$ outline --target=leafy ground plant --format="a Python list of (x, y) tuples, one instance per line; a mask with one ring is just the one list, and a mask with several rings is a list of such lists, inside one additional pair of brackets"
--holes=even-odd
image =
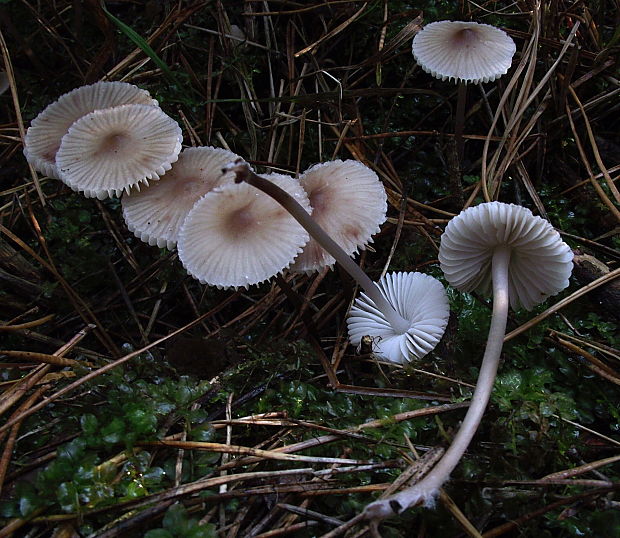
[[(274, 1), (40, 2), (0, 1), (1, 51), (8, 88), (0, 97), (3, 121), (0, 127), (0, 440), (0, 534), (19, 536), (301, 536), (378, 534), (382, 536), (616, 536), (620, 534), (619, 497), (620, 429), (618, 299), (620, 142), (614, 120), (618, 110), (616, 3), (610, 2), (278, 2)], [(454, 214), (490, 198), (526, 206), (552, 224), (576, 253), (571, 287), (532, 311), (510, 312), (498, 378), (483, 424), (432, 510), (415, 508), (376, 527), (356, 518), (369, 503), (424, 475), (457, 431), (475, 384), (490, 316), (488, 300), (448, 288), (452, 314), (445, 337), (434, 352), (402, 369), (379, 362), (363, 344), (359, 351), (347, 344), (345, 315), (355, 293), (354, 284), (337, 270), (308, 276), (287, 274), (272, 282), (241, 291), (206, 288), (187, 276), (174, 252), (142, 244), (125, 228), (118, 199), (87, 200), (57, 181), (31, 171), (22, 155), (24, 130), (43, 108), (68, 90), (103, 79), (128, 81), (148, 90), (183, 128), (185, 146), (214, 145), (244, 156), (257, 171), (299, 173), (315, 163), (335, 158), (359, 160), (377, 172), (388, 193), (388, 220), (358, 261), (375, 281), (385, 270), (422, 271), (442, 279), (437, 257), (441, 233)], [(517, 54), (506, 78), (468, 88), (461, 159), (453, 141), (458, 88), (424, 74), (411, 57), (411, 40), (422, 24), (443, 19), (473, 20), (503, 27), (516, 42)]]

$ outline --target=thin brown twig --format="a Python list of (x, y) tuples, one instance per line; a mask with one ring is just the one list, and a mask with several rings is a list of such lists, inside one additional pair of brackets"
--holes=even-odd
[(42, 325), (52, 320), (55, 316), (55, 314), (50, 314), (40, 318), (32, 321), (19, 324), (5, 325), (0, 324), (0, 332), (19, 331), (24, 329), (28, 329)]
[(40, 362), (58, 366), (75, 366), (80, 364), (80, 362), (72, 359), (68, 359), (54, 355), (27, 351), (13, 350), (0, 350), (0, 355), (5, 355), (5, 356), (29, 361)]
[[(13, 69), (9, 51), (1, 29), (0, 30), (0, 47), (2, 53), (6, 72), (11, 92), (14, 110), (21, 140), (23, 146), (26, 133), (21, 113), (21, 108)], [(29, 170), (38, 196), (43, 206), (46, 206), (46, 200), (41, 187), (37, 173), (32, 164), (28, 163)]]
[[(581, 113), (586, 129), (591, 147), (598, 166), (606, 181), (607, 186), (612, 193), (617, 203), (620, 204), (620, 192), (611, 178), (608, 171), (603, 162), (593, 133), (591, 125), (582, 103), (575, 91), (570, 85), (568, 89), (572, 97), (577, 104)], [(588, 168), (588, 172), (592, 178), (593, 176), (592, 171)], [(570, 116), (569, 111), (566, 115)]]

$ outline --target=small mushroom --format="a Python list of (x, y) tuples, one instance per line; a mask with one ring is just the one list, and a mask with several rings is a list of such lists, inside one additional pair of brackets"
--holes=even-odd
[(409, 327), (404, 331), (397, 331), (385, 318), (369, 297), (363, 293), (355, 302), (347, 319), (350, 343), (359, 346), (365, 336), (370, 336), (373, 354), (394, 363), (406, 364), (414, 357), (421, 358), (431, 351), (439, 342), (445, 330), (449, 317), (449, 307), (447, 294), (442, 284), (431, 276), (415, 272), (387, 273), (377, 284), (382, 294), (403, 318), (409, 321)]
[(148, 183), (149, 179), (157, 179), (166, 172), (177, 159), (181, 149), (182, 133), (177, 123), (157, 107), (139, 104), (129, 104), (91, 112), (73, 123), (62, 139), (56, 158), (60, 179), (73, 189), (83, 193), (88, 197), (104, 198), (120, 194), (141, 183)]
[(437, 21), (427, 25), (414, 38), (412, 44), (412, 52), (416, 60), (423, 70), (442, 80), (446, 79), (471, 83), (487, 82), (497, 79), (507, 72), (510, 67), (516, 48), (514, 41), (502, 30), (487, 24), (459, 21)]
[[(335, 160), (312, 166), (301, 175), (299, 180), (309, 197), (313, 218), (344, 251), (349, 256), (364, 248), (366, 244), (372, 241), (371, 236), (379, 231), (379, 227), (386, 219), (387, 206), (385, 190), (376, 173), (359, 161), (349, 160)], [(318, 244), (312, 237), (290, 269), (297, 272), (313, 272), (332, 265), (335, 259)]]
[(31, 123), (24, 141), (24, 154), (29, 162), (40, 172), (56, 179), (60, 179), (55, 160), (56, 154), (60, 146), (62, 138), (73, 123), (90, 112), (125, 104), (140, 104), (157, 106), (158, 102), (151, 97), (149, 92), (127, 83), (121, 82), (109, 82), (105, 81), (77, 88), (63, 95), (56, 101), (47, 106)]
[[(223, 288), (247, 287), (262, 282), (281, 272), (291, 264), (308, 240), (308, 234), (282, 207), (268, 196), (245, 184), (223, 184), (204, 195), (191, 209), (180, 230), (177, 247), (180, 259), (188, 273), (201, 282)], [(309, 212), (310, 207), (306, 193), (294, 178), (279, 174), (269, 174), (265, 180), (277, 185)]]
[(227, 150), (211, 147), (186, 148), (169, 170), (159, 180), (141, 188), (139, 184), (122, 197), (123, 216), (129, 229), (137, 237), (151, 245), (172, 249), (176, 244), (179, 232), (184, 220), (194, 205), (202, 196), (216, 187), (225, 183), (233, 183), (233, 174), (221, 175), (222, 166), (240, 157)]
[(442, 269), (449, 283), (462, 291), (479, 291), (487, 294), (492, 288), (493, 298), (493, 310), (487, 342), (478, 380), (468, 411), (458, 432), (443, 457), (426, 477), (412, 487), (390, 497), (369, 504), (364, 511), (367, 519), (378, 519), (397, 514), (420, 502), (431, 506), (441, 487), (460, 460), (477, 429), (490, 397), (498, 366), (504, 338), (509, 304), (516, 308), (522, 306), (529, 309), (568, 286), (572, 265), (573, 253), (547, 221), (532, 214), (530, 210), (520, 206), (491, 201), (467, 209), (451, 220), (442, 236), (439, 257)]
[(455, 118), (455, 139), (458, 161), (462, 163), (464, 152), (463, 129), (464, 131), (467, 84), (492, 81), (504, 75), (510, 67), (516, 48), (514, 41), (502, 30), (491, 25), (460, 21), (439, 21), (428, 24), (414, 38), (412, 44), (413, 56), (424, 71), (441, 80), (454, 80), (458, 83), (457, 104)]

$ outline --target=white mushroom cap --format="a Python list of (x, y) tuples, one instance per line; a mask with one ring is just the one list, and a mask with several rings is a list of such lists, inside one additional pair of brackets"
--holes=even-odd
[[(380, 230), (380, 226), (386, 219), (387, 206), (385, 190), (376, 173), (359, 161), (351, 160), (336, 160), (315, 165), (304, 172), (299, 179), (301, 184), (307, 193), (313, 210), (313, 218), (349, 256), (364, 248), (366, 244), (372, 241), (371, 236)], [(326, 266), (331, 266), (335, 262), (334, 258), (321, 248), (315, 240), (311, 239), (293, 265), (291, 269), (297, 272), (310, 272), (319, 270)]]
[(221, 184), (234, 182), (234, 173), (221, 174), (223, 166), (238, 159), (239, 156), (225, 149), (210, 147), (188, 148), (181, 152), (178, 159), (159, 181), (153, 182), (146, 187), (137, 186), (122, 198), (123, 217), (129, 229), (137, 237), (151, 245), (172, 249), (176, 244), (182, 223), (196, 202), (205, 194)]
[(121, 82), (105, 82), (105, 81), (77, 88), (63, 95), (56, 101), (47, 106), (31, 123), (26, 135), (24, 143), (24, 153), (28, 161), (40, 172), (51, 177), (59, 179), (59, 175), (55, 161), (55, 157), (63, 137), (74, 122), (85, 115), (96, 110), (108, 108), (125, 104), (140, 104), (157, 106), (158, 102), (150, 96), (149, 92), (127, 83)]
[(421, 358), (431, 351), (438, 343), (443, 335), (449, 319), (449, 307), (447, 294), (442, 284), (431, 276), (415, 272), (406, 273), (400, 272), (385, 275), (378, 283), (381, 292), (403, 318), (411, 323), (405, 333), (395, 331), (372, 301), (363, 293), (356, 300), (347, 319), (350, 343), (358, 346), (364, 336), (371, 336), (373, 353), (393, 363), (406, 364), (414, 357)]
[(133, 186), (151, 179), (157, 179), (166, 172), (177, 159), (181, 149), (182, 133), (177, 123), (157, 107), (138, 104), (130, 104), (91, 112), (77, 120), (63, 137), (56, 158), (60, 179), (73, 189), (83, 193), (87, 196), (101, 199), (127, 191)]
[[(284, 208), (269, 196), (246, 183), (221, 185), (204, 195), (194, 206), (183, 223), (179, 234), (177, 247), (180, 259), (189, 274), (201, 282), (222, 288), (235, 287), (247, 287), (261, 282), (279, 273), (289, 266), (309, 239), (309, 235)], [(307, 195), (296, 179), (279, 174), (263, 175), (294, 197), (307, 211), (311, 211)]]
[(414, 38), (412, 44), (412, 52), (417, 62), (423, 70), (442, 80), (447, 79), (475, 83), (492, 81), (504, 75), (510, 67), (516, 48), (514, 41), (502, 30), (490, 25), (471, 22), (451, 21), (439, 21), (428, 24)]
[(493, 250), (501, 245), (511, 249), (509, 267), (509, 295), (512, 308), (516, 309), (522, 306), (528, 310), (567, 287), (572, 269), (573, 253), (567, 244), (562, 241), (558, 232), (545, 220), (532, 214), (530, 210), (520, 206), (498, 202), (491, 202), (468, 208), (450, 221), (441, 239), (439, 258), (442, 269), (449, 283), (460, 290), (468, 292), (476, 290), (488, 295), (492, 290), (491, 269)]

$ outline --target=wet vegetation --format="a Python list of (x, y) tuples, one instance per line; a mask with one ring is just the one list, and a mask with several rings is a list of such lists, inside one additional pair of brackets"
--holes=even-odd
[[(306, 276), (290, 274), (249, 290), (221, 290), (201, 285), (185, 273), (175, 252), (144, 245), (125, 228), (118, 199), (90, 200), (29, 169), (22, 153), (23, 128), (48, 104), (75, 87), (102, 79), (128, 81), (148, 90), (184, 130), (184, 144), (225, 147), (245, 157), (259, 171), (299, 173), (312, 164), (335, 158), (360, 160), (375, 170), (388, 190), (388, 221), (359, 261), (374, 280), (384, 269), (426, 272), (442, 280), (436, 252), (444, 225), (465, 206), (484, 201), (480, 182), (496, 187), (493, 198), (526, 206), (552, 223), (577, 255), (570, 287), (530, 312), (511, 311), (498, 379), (483, 424), (434, 509), (417, 508), (380, 524), (380, 536), (618, 536), (620, 532), (620, 282), (616, 279), (620, 257), (620, 225), (617, 55), (620, 13), (614, 1), (495, 2), (314, 1), (56, 1), (0, 0), (1, 48), (9, 88), (0, 98), (0, 359), (3, 368), (0, 383), (0, 536), (146, 536), (150, 538), (237, 536), (321, 536), (353, 518), (434, 448), (448, 445), (462, 418), (476, 378), (490, 318), (489, 299), (448, 289), (453, 317), (437, 350), (404, 368), (387, 365), (347, 345), (345, 315), (356, 292), (349, 278), (337, 270)], [(411, 58), (410, 41), (423, 23), (446, 19), (472, 20), (502, 26), (518, 44), (511, 71), (498, 81), (468, 87), (462, 162), (454, 144), (457, 86), (424, 73)], [(347, 534), (378, 532), (359, 522)], [(534, 95), (527, 107), (517, 107), (519, 95)], [(496, 126), (490, 130), (499, 102), (505, 102)], [(511, 79), (521, 61), (528, 69)]]

